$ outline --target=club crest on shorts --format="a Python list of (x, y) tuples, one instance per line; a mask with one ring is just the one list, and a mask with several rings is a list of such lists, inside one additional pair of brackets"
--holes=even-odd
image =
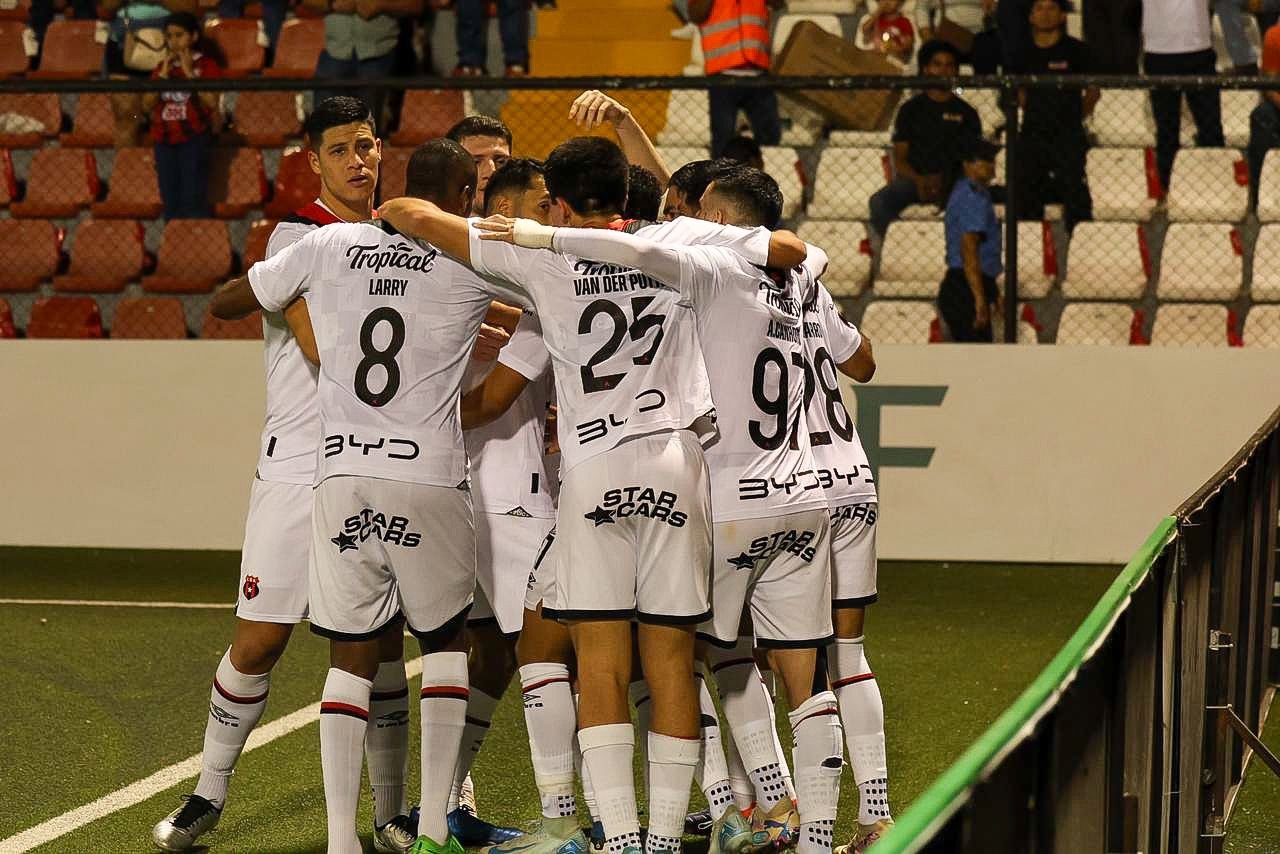
[(675, 509), (678, 496), (674, 493), (642, 486), (629, 486), (606, 490), (595, 509), (585, 514), (584, 518), (594, 522), (596, 527), (630, 517), (644, 517), (678, 528), (683, 527), (687, 521), (687, 513)]
[(245, 577), (242, 587), (242, 593), (246, 600), (251, 600), (259, 594), (260, 590), (260, 579), (256, 576), (250, 575)]
[(348, 517), (343, 524), (343, 530), (330, 540), (338, 548), (339, 554), (349, 550), (358, 550), (359, 544), (373, 538), (388, 544), (411, 548), (419, 546), (421, 542), (421, 533), (408, 531), (409, 520), (405, 517), (396, 515), (389, 516), (370, 508), (365, 508), (359, 513)]

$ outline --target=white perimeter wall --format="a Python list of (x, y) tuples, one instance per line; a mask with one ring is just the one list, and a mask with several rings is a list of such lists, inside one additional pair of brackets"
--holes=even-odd
[[(1122, 562), (1155, 524), (1220, 467), (1280, 402), (1280, 350), (950, 346), (879, 346), (877, 380), (857, 393), (858, 425), (881, 467), (880, 555), (894, 559)], [(256, 460), (264, 397), (261, 345), (255, 342), (102, 342), (0, 341), (0, 544), (239, 549), (248, 491)]]

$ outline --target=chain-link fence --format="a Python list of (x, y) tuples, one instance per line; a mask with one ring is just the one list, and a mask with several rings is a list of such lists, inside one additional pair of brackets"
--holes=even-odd
[[(939, 309), (939, 289), (966, 290), (963, 210), (947, 223), (954, 185), (987, 179), (961, 163), (978, 135), (1001, 145), (987, 191), (970, 193), (969, 205), (989, 194), (999, 224), (1000, 252), (988, 241), (977, 251), (1004, 299), (992, 309), (995, 339), (1023, 343), (1280, 346), (1280, 153), (1280, 80), (1229, 78), (990, 78), (950, 81), (919, 78), (719, 78), (716, 85), (777, 91), (782, 124), (780, 143), (761, 147), (763, 166), (779, 183), (785, 198), (783, 222), (831, 256), (825, 283), (844, 303), (848, 316), (879, 342), (922, 343), (968, 338), (951, 327), (973, 318)], [(364, 93), (381, 106), (383, 150), (379, 200), (403, 192), (405, 162), (415, 147), (471, 113), (498, 117), (512, 129), (516, 156), (544, 157), (558, 142), (581, 132), (569, 119), (569, 105), (584, 88), (605, 89), (630, 109), (670, 169), (710, 155), (708, 78), (335, 81), (324, 83), (256, 78), (186, 83), (217, 106), (208, 180), (209, 218), (165, 220), (154, 144), (118, 147), (121, 116), (143, 114), (134, 104), (163, 85), (114, 81), (0, 83), (0, 335), (114, 337), (237, 337), (258, 335), (256, 323), (225, 325), (206, 316), (207, 296), (218, 283), (262, 257), (273, 223), (314, 199), (320, 187), (300, 146), (302, 121), (320, 90)], [(871, 104), (853, 128), (844, 103)]]

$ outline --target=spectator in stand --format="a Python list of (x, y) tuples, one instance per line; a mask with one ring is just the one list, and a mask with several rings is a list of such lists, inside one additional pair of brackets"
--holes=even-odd
[[(280, 32), (287, 16), (289, 0), (259, 0), (262, 23), (269, 43), (267, 60), (269, 64), (277, 44)], [(243, 18), (247, 0), (219, 0), (217, 7), (217, 18)]]
[[(172, 12), (197, 12), (197, 4), (191, 0), (103, 0), (99, 4), (99, 14), (110, 19), (108, 39), (105, 45), (103, 64), (104, 75), (111, 79), (124, 80), (148, 80), (164, 56), (163, 24)], [(116, 148), (136, 146), (146, 120), (141, 96), (137, 93), (120, 92), (111, 94), (115, 125), (114, 144)]]
[[(1143, 0), (1143, 68), (1148, 76), (1175, 75), (1216, 75), (1216, 56), (1213, 50), (1209, 0)], [(1220, 98), (1218, 89), (1153, 89), (1150, 96), (1156, 127), (1156, 153), (1157, 169), (1163, 188), (1168, 189), (1172, 166), (1180, 144), (1181, 102), (1184, 91), (1196, 128), (1196, 145), (1204, 147), (1221, 147), (1225, 144), (1221, 118)]]
[[(458, 64), (452, 74), (456, 77), (477, 77), (486, 75), (488, 24), (486, 13), (487, 0), (456, 0), (456, 35), (458, 54)], [(529, 72), (529, 39), (530, 25), (528, 4), (523, 0), (497, 0), (497, 17), (507, 77), (526, 77)]]
[[(918, 0), (916, 7), (916, 29), (920, 36), (922, 43), (937, 39), (947, 41), (955, 47), (959, 60), (971, 60), (971, 54), (979, 54), (977, 62), (984, 66), (980, 73), (993, 72), (998, 56), (998, 45), (984, 44), (985, 36), (992, 28), (992, 14), (996, 7), (996, 0)], [(968, 37), (958, 33), (954, 39), (950, 32), (952, 26), (969, 33)], [(947, 26), (943, 26), (944, 19), (949, 22)], [(959, 44), (963, 40), (972, 44)]]
[[(1022, 92), (1024, 115), (1020, 139), (1021, 192), (1018, 196), (1018, 219), (1043, 219), (1045, 202), (1063, 202), (1065, 209), (1065, 225), (1070, 232), (1078, 221), (1092, 219), (1092, 202), (1085, 171), (1088, 143), (1083, 122), (1092, 112), (1101, 95), (1097, 87), (1059, 89), (1027, 89)], [(1068, 0), (1034, 0), (1030, 13), (1031, 44), (1025, 51), (1025, 72), (1031, 74), (1082, 74), (1090, 71), (1084, 44), (1065, 33), (1065, 15), (1068, 10)]]
[[(69, 18), (91, 20), (98, 18), (96, 4), (90, 0), (31, 0), (29, 11), (28, 22), (36, 37), (38, 50), (42, 48), (45, 32), (56, 14), (60, 13)], [(38, 67), (40, 54), (33, 58), (33, 68)]]
[(959, 167), (953, 166), (950, 172), (953, 181), (945, 208), (946, 274), (940, 286), (938, 304), (940, 315), (948, 327), (953, 341), (980, 343), (993, 341), (993, 313), (999, 313), (1002, 304), (996, 282), (1003, 269), (1001, 231), (989, 189), (993, 177), (998, 146), (985, 140), (970, 138)]
[[(166, 220), (181, 218), (203, 218), (211, 215), (208, 199), (208, 187), (213, 134), (218, 116), (218, 96), (216, 92), (194, 93), (187, 91), (171, 90), (160, 93), (148, 92), (143, 97), (143, 105), (151, 113), (151, 133), (155, 146), (155, 158), (160, 192)], [(200, 22), (193, 14), (182, 12), (168, 16), (164, 28), (167, 57), (152, 74), (152, 79), (177, 81), (220, 77), (221, 70), (215, 60), (200, 50)]]
[(750, 166), (764, 172), (764, 166), (763, 153), (760, 145), (751, 137), (744, 135), (738, 135), (729, 140), (724, 147), (720, 157)]
[(489, 180), (495, 171), (511, 159), (512, 134), (509, 128), (500, 120), (484, 115), (467, 116), (457, 123), (447, 132), (446, 137), (457, 143), (473, 157), (477, 170), (477, 186), (472, 207), (475, 215), (482, 216), (484, 208), (484, 196)]
[(1090, 53), (1091, 66), (1096, 73), (1133, 75), (1138, 73), (1142, 14), (1141, 0), (1083, 0), (1083, 29), (1084, 41)]
[(1258, 73), (1258, 57), (1249, 38), (1248, 18), (1258, 15), (1273, 15), (1280, 11), (1280, 0), (1216, 0), (1213, 5), (1213, 10), (1218, 16), (1221, 26), (1225, 48), (1233, 64), (1235, 73), (1245, 75), (1253, 75)]
[[(1262, 168), (1267, 152), (1280, 147), (1280, 91), (1270, 90), (1261, 93), (1260, 101), (1250, 115), (1250, 133), (1247, 151), (1250, 174), (1251, 192), (1256, 195)], [(1280, 25), (1268, 30), (1263, 38), (1261, 70), (1264, 75), (1272, 77), (1280, 76)]]
[(905, 64), (909, 62), (914, 48), (915, 31), (909, 18), (901, 14), (903, 0), (877, 0), (875, 11), (865, 15), (858, 29), (855, 45), (861, 49), (878, 51)]
[[(929, 88), (902, 104), (897, 115), (893, 135), (893, 160), (895, 175), (889, 184), (871, 196), (869, 204), (872, 227), (881, 239), (889, 226), (908, 205), (944, 201), (943, 177), (955, 163), (956, 152), (982, 135), (981, 122), (974, 108), (947, 88)], [(918, 58), (920, 75), (932, 77), (948, 77), (957, 75), (958, 53), (951, 44), (935, 40), (922, 46)]]
[[(782, 0), (687, 0), (687, 18), (699, 25), (706, 75), (716, 77), (759, 77), (768, 73), (770, 66), (770, 10), (782, 4)], [(720, 157), (725, 146), (736, 133), (738, 110), (743, 110), (747, 115), (755, 139), (763, 145), (778, 145), (782, 130), (776, 93), (770, 88), (749, 88), (712, 85), (708, 88), (712, 156)]]
[[(325, 46), (317, 62), (315, 77), (325, 79), (376, 79), (390, 76), (396, 59), (396, 50), (400, 32), (400, 18), (417, 18), (423, 13), (423, 0), (302, 0), (305, 6), (324, 13)], [(385, 91), (360, 93), (372, 107), (375, 118), (380, 127), (384, 119), (382, 107), (385, 102)], [(349, 91), (340, 93), (318, 91), (315, 96), (318, 101), (335, 94), (356, 94)]]
[(629, 178), (627, 202), (623, 212), (623, 219), (634, 219), (651, 222), (657, 221), (662, 199), (662, 192), (657, 179), (650, 170), (632, 163), (629, 167)]

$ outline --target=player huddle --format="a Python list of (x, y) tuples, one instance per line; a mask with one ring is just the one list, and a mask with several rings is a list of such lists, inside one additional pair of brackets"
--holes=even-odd
[[(499, 854), (584, 854), (592, 844), (613, 854), (678, 851), (685, 832), (709, 833), (712, 854), (744, 854), (793, 845), (805, 852), (831, 851), (845, 748), (861, 800), (852, 852), (866, 849), (890, 826), (881, 696), (862, 649), (863, 608), (876, 600), (876, 493), (865, 455), (839, 392), (839, 373), (866, 382), (876, 369), (869, 341), (844, 319), (820, 281), (826, 254), (777, 229), (783, 201), (775, 181), (751, 167), (715, 160), (684, 165), (671, 175), (625, 107), (595, 91), (576, 100), (570, 116), (583, 128), (612, 123), (622, 147), (600, 137), (569, 138), (542, 162), (510, 157), (511, 133), (497, 120), (473, 116), (411, 156), (404, 195), (371, 212), (381, 150), (367, 106), (342, 96), (320, 103), (305, 124), (310, 161), (323, 182), (321, 197), (275, 229), (264, 260), (214, 294), (212, 313), (229, 318), (263, 310), (268, 412), (247, 523), (235, 635), (215, 674), (198, 787), (152, 833), (161, 849), (186, 850), (219, 821), (233, 767), (267, 700), (271, 670), (302, 618), (332, 646), (319, 717), (329, 854), (363, 851), (355, 820), (364, 763), (373, 794), (375, 850), (435, 854), (486, 844)], [(469, 793), (469, 772), (501, 695), (518, 670), (543, 822), (529, 834), (480, 821)], [(402, 641), (407, 630), (421, 646), (421, 791), (412, 812), (406, 790), (409, 696)], [(623, 219), (637, 164), (666, 184), (667, 222)], [(762, 668), (786, 698), (794, 742), (788, 768)], [(642, 837), (632, 767), (637, 744), (646, 755), (647, 829)], [(590, 841), (575, 811), (579, 781), (592, 815)], [(687, 815), (694, 780), (710, 805), (707, 815)], [(717, 688), (729, 730), (723, 733), (708, 685)]]

